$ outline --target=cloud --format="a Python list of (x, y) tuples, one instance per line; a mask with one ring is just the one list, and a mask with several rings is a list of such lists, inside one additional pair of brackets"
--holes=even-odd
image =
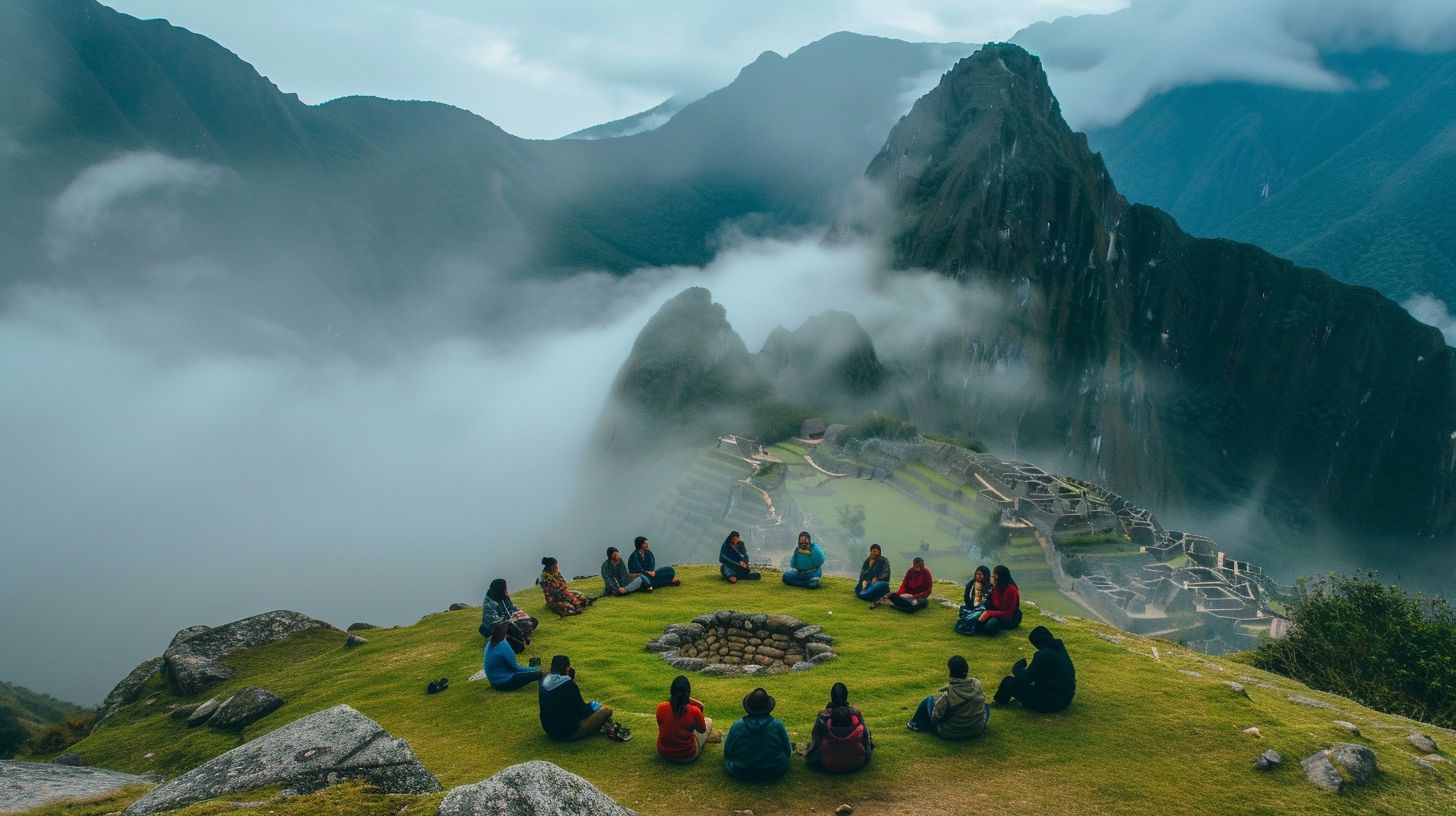
[(1354, 86), (1348, 79), (1323, 68), (1320, 52), (1355, 51), (1378, 46), (1424, 51), (1456, 48), (1456, 4), (1427, 0), (1139, 0), (1114, 13), (1062, 18), (1029, 26), (1011, 39), (1041, 57), (1069, 124), (1081, 130), (1116, 124), (1150, 97), (1179, 86), (1224, 81), (1244, 81), (1315, 90), (1338, 91)]
[(198, 161), (178, 159), (153, 151), (139, 151), (125, 154), (83, 170), (61, 193), (48, 214), (45, 241), (51, 260), (63, 263), (98, 242), (107, 233), (124, 234), (129, 242), (144, 244), (154, 250), (163, 249), (178, 237), (183, 218), (179, 203), (187, 195), (205, 193), (236, 177), (232, 171)]
[(113, 0), (114, 9), (143, 18), (163, 17), (222, 43), (284, 88), (311, 103), (356, 94), (439, 101), (471, 110), (519, 136), (548, 139), (647, 110), (673, 95), (692, 99), (725, 85), (766, 49), (786, 54), (839, 30), (921, 41), (981, 42), (1005, 38), (1036, 19), (1120, 8), (1122, 0), (917, 0), (893, 3), (827, 0), (787, 3), (765, 0), (689, 3), (649, 0), (609, 3), (568, 0), (534, 3), (478, 3), (467, 0), (258, 0), (248, 3), (197, 3), (184, 0)]
[(1450, 314), (1446, 303), (1427, 294), (1420, 294), (1412, 297), (1401, 305), (1417, 320), (1440, 330), (1449, 345), (1456, 345), (1456, 318)]

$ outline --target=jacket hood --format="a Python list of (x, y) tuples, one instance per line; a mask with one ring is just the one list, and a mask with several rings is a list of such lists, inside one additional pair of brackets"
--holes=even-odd
[(539, 680), (539, 685), (542, 690), (551, 691), (571, 680), (570, 676), (555, 674), (547, 674)]
[(962, 703), (983, 695), (978, 678), (971, 677), (965, 678), (950, 678), (947, 687), (948, 693), (952, 701), (956, 703)]
[(747, 731), (760, 732), (772, 727), (774, 723), (778, 722), (775, 718), (768, 714), (760, 715), (750, 715), (743, 716), (739, 721)]

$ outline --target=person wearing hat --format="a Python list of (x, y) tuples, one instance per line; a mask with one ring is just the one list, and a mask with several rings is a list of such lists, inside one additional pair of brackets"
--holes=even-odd
[(907, 726), (908, 730), (929, 732), (943, 739), (952, 740), (969, 740), (982, 735), (989, 721), (990, 711), (985, 704), (984, 692), (978, 679), (968, 676), (968, 664), (964, 657), (957, 655), (948, 660), (949, 682), (939, 690), (939, 696), (930, 696), (924, 699)]
[(744, 698), (743, 706), (747, 715), (733, 724), (723, 744), (723, 752), (727, 771), (736, 778), (746, 781), (771, 781), (782, 777), (787, 770), (794, 748), (783, 723), (771, 715), (777, 701), (760, 686)]
[(686, 676), (679, 675), (671, 683), (669, 700), (658, 704), (655, 714), (659, 730), (657, 742), (657, 749), (660, 755), (672, 762), (685, 763), (696, 760), (712, 733), (712, 719), (704, 716), (704, 704), (691, 697), (690, 682)]
[(540, 680), (538, 687), (539, 718), (544, 731), (551, 738), (560, 741), (573, 741), (600, 732), (617, 741), (630, 740), (630, 731), (611, 721), (613, 710), (594, 701), (589, 703), (584, 700), (574, 678), (576, 673), (565, 654), (552, 657), (549, 673)]
[(832, 685), (828, 706), (820, 712), (812, 729), (810, 742), (805, 756), (806, 764), (811, 768), (829, 773), (850, 773), (865, 767), (871, 759), (874, 746), (868, 727), (860, 710), (848, 703), (848, 689), (842, 682)]
[(799, 535), (797, 547), (791, 556), (788, 567), (782, 575), (783, 583), (790, 586), (809, 588), (818, 588), (822, 574), (822, 568), (825, 561), (825, 555), (817, 543), (812, 542), (810, 534), (803, 530)]
[(1030, 710), (1045, 713), (1054, 713), (1064, 710), (1071, 702), (1076, 690), (1075, 669), (1062, 641), (1058, 639), (1044, 626), (1037, 626), (1030, 632), (1029, 641), (1038, 649), (1029, 665), (1024, 658), (1018, 660), (1012, 669), (1012, 675), (1004, 678), (993, 699), (999, 704), (1004, 705), (1016, 700)]

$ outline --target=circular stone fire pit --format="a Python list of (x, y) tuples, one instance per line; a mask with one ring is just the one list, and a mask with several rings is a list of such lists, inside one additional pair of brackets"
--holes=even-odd
[(675, 668), (710, 675), (768, 674), (773, 675), (805, 670), (838, 657), (832, 649), (834, 637), (823, 633), (820, 625), (807, 625), (799, 619), (785, 615), (749, 614), (726, 609), (696, 617), (690, 624), (670, 624), (657, 639), (647, 644), (646, 649), (657, 654)]

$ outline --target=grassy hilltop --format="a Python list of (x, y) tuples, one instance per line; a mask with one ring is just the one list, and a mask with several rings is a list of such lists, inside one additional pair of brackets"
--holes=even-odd
[[(995, 810), (1064, 814), (1265, 813), (1451, 813), (1456, 766), (1440, 761), (1437, 773), (1417, 768), (1405, 736), (1415, 725), (1224, 658), (1209, 658), (1167, 643), (1127, 635), (1079, 617), (1060, 623), (1029, 606), (1022, 630), (994, 639), (957, 637), (952, 631), (953, 611), (936, 605), (912, 617), (889, 608), (871, 610), (850, 595), (850, 579), (830, 578), (819, 591), (789, 589), (775, 579), (729, 586), (709, 567), (685, 567), (683, 587), (600, 602), (585, 615), (563, 621), (548, 615), (538, 590), (522, 590), (514, 596), (520, 606), (543, 621), (528, 655), (570, 654), (585, 694), (614, 707), (636, 737), (624, 745), (597, 738), (566, 745), (551, 742), (540, 732), (533, 689), (504, 694), (465, 679), (481, 667), (477, 609), (429, 615), (409, 628), (367, 631), (370, 643), (345, 651), (341, 632), (316, 630), (224, 659), (238, 671), (231, 680), (195, 698), (178, 698), (156, 677), (141, 698), (73, 748), (88, 765), (174, 776), (240, 743), (205, 726), (191, 729), (169, 716), (170, 708), (255, 684), (279, 693), (288, 703), (243, 733), (248, 740), (323, 708), (346, 702), (406, 740), (446, 788), (479, 781), (516, 762), (544, 758), (586, 778), (623, 804), (645, 813), (824, 813), (847, 801), (860, 813), (955, 814)], [(695, 765), (674, 766), (655, 755), (652, 712), (677, 672), (643, 648), (664, 626), (721, 608), (795, 615), (835, 636), (840, 659), (809, 671), (768, 678), (693, 676), (693, 690), (722, 729), (741, 714), (741, 697), (760, 684), (768, 688), (795, 741), (802, 744), (832, 682), (845, 682), (873, 728), (878, 750), (869, 768), (849, 777), (820, 775), (796, 760), (783, 781), (753, 785), (733, 781), (723, 770), (720, 746), (710, 745)], [(1048, 717), (1013, 707), (995, 708), (983, 739), (952, 744), (903, 728), (918, 701), (943, 683), (948, 655), (966, 655), (974, 674), (992, 688), (1014, 660), (1032, 651), (1024, 636), (1037, 623), (1046, 623), (1065, 640), (1079, 673), (1079, 693), (1069, 711)], [(350, 784), (310, 796), (271, 800), (274, 790), (257, 794), (275, 814), (432, 813), (436, 797), (381, 796)], [(1298, 760), (1339, 740), (1364, 743), (1376, 751), (1382, 772), (1370, 786), (1329, 794), (1303, 779)], [(102, 814), (120, 810), (139, 790), (83, 806), (53, 806), (35, 813)], [(1270, 774), (1253, 770), (1251, 761), (1269, 747), (1283, 755), (1286, 764)], [(1307, 695), (1335, 706), (1338, 712), (1288, 702), (1289, 694)], [(234, 806), (218, 801), (191, 806), (185, 814), (220, 813)], [(424, 684), (445, 675), (453, 681), (447, 692), (427, 697)], [(1456, 734), (1420, 725), (1447, 750), (1456, 745)], [(1331, 722), (1349, 719), (1364, 732), (1357, 739)], [(1222, 684), (1227, 679), (1244, 683), (1248, 699)], [(595, 592), (597, 581), (580, 581), (577, 587)], [(1241, 732), (1257, 725), (1262, 739)]]

